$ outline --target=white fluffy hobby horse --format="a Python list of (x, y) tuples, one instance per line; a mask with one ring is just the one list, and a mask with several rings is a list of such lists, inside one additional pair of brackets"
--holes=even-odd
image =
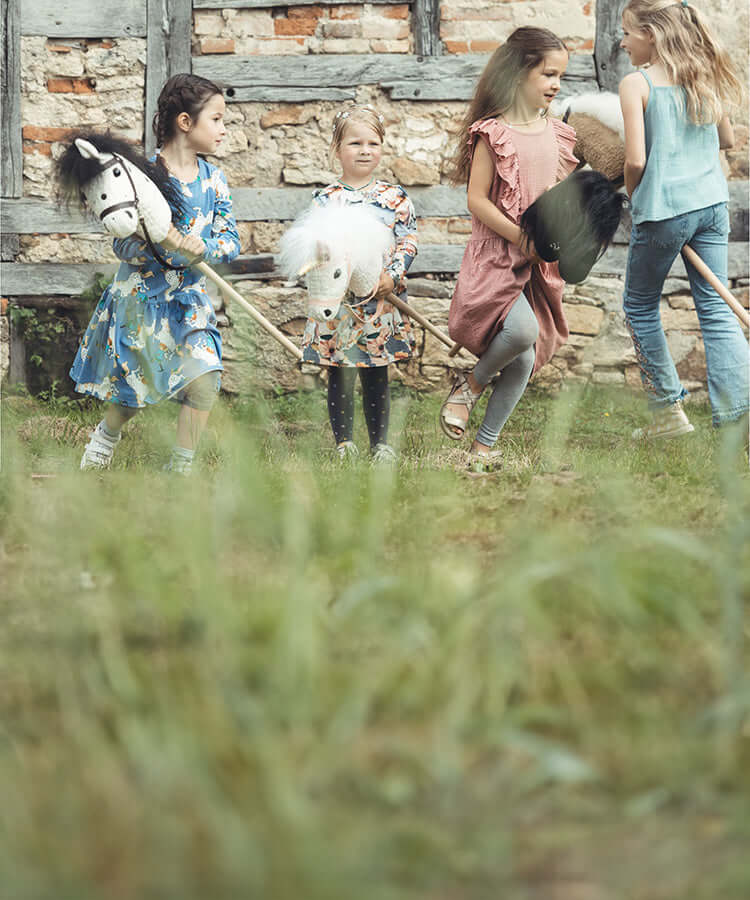
[[(75, 193), (82, 205), (98, 217), (107, 231), (120, 239), (137, 233), (144, 236), (156, 258), (163, 262), (156, 244), (164, 240), (172, 223), (173, 210), (180, 211), (183, 197), (174, 186), (165, 170), (149, 161), (130, 143), (113, 135), (93, 132), (81, 135), (73, 140), (58, 162), (58, 171), (63, 188), (70, 196)], [(218, 285), (220, 289), (238, 303), (270, 334), (297, 358), (301, 360), (301, 351), (227, 282), (203, 261), (193, 266)]]
[[(311, 318), (324, 322), (335, 319), (349, 291), (358, 299), (374, 296), (383, 267), (384, 259), (393, 244), (393, 232), (370, 210), (362, 206), (332, 203), (322, 207), (313, 207), (303, 213), (283, 235), (280, 244), (280, 269), (291, 282), (304, 278), (308, 294), (308, 312)], [(387, 301), (411, 317), (447, 346), (453, 346), (450, 338), (393, 293), (389, 293)]]

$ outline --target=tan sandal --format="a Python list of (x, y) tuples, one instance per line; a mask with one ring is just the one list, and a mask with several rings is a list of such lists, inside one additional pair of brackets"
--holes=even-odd
[[(439, 416), (441, 428), (450, 439), (458, 441), (464, 437), (471, 413), (482, 392), (474, 393), (471, 389), (468, 382), (467, 373), (463, 372), (458, 374), (454, 380), (450, 393), (441, 407)], [(448, 404), (464, 405), (467, 409), (467, 417), (465, 421), (447, 410)], [(455, 433), (454, 428), (460, 429), (460, 433)]]
[(473, 449), (469, 451), (467, 467), (470, 471), (484, 473), (496, 471), (502, 467), (503, 455), (502, 450), (492, 450), (481, 452)]

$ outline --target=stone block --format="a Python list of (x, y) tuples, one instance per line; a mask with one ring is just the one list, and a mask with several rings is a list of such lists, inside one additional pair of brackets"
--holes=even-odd
[[(454, 288), (452, 282), (444, 282), (426, 278), (418, 277), (411, 278), (407, 276), (407, 289), (410, 297), (451, 299)], [(424, 315), (429, 315), (421, 304), (420, 311), (424, 311)], [(447, 304), (444, 311), (447, 315)]]
[(349, 20), (343, 21), (331, 21), (323, 23), (322, 30), (322, 34), (324, 38), (360, 38), (363, 36), (360, 22)]
[(690, 310), (694, 310), (694, 302), (691, 294), (679, 293), (675, 293), (670, 295), (666, 298), (670, 307), (674, 309)]
[(706, 378), (706, 363), (705, 350), (702, 342), (696, 339), (693, 346), (688, 353), (685, 354), (679, 362), (676, 361), (677, 370), (681, 379), (694, 380), (705, 384)]
[(625, 383), (625, 376), (623, 371), (612, 369), (595, 369), (591, 376), (591, 380), (595, 383), (612, 385)]
[(390, 167), (401, 184), (409, 186), (414, 185), (433, 185), (440, 183), (440, 175), (438, 170), (431, 166), (424, 163), (415, 161), (407, 157), (399, 157), (391, 161)]
[(214, 54), (231, 54), (235, 52), (235, 43), (234, 39), (228, 38), (205, 38), (200, 41), (200, 52), (205, 55)]
[(669, 331), (673, 330), (682, 331), (688, 330), (695, 331), (700, 329), (697, 314), (694, 309), (674, 309), (666, 304), (662, 304), (661, 309), (661, 318), (663, 327), (665, 331)]
[(575, 305), (564, 303), (563, 307), (570, 331), (586, 335), (597, 335), (601, 329), (604, 318), (604, 311), (597, 307), (577, 304)]

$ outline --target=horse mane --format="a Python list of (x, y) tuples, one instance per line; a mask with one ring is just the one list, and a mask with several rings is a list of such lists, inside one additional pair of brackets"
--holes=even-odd
[(168, 171), (161, 162), (148, 160), (134, 143), (109, 132), (79, 130), (71, 134), (70, 142), (56, 164), (57, 173), (63, 199), (68, 203), (78, 201), (81, 188), (98, 175), (101, 170), (101, 164), (96, 160), (83, 157), (75, 145), (76, 138), (86, 140), (103, 153), (115, 154), (126, 160), (150, 179), (167, 201), (174, 214), (183, 214), (186, 210), (184, 196), (171, 178)]
[(578, 170), (539, 196), (521, 216), (520, 227), (532, 240), (541, 258), (549, 262), (558, 260), (560, 276), (568, 283), (578, 283), (586, 278), (597, 259), (602, 255), (613, 239), (620, 222), (625, 196), (616, 191), (608, 178), (597, 171)]
[(308, 263), (316, 259), (318, 244), (331, 248), (345, 248), (354, 268), (358, 268), (358, 262), (370, 259), (376, 252), (383, 256), (391, 245), (393, 238), (389, 228), (376, 217), (374, 213), (364, 206), (329, 203), (324, 207), (313, 206), (300, 215), (283, 235), (280, 242), (279, 267), (289, 280), (296, 279), (298, 272)]
[(591, 115), (603, 125), (616, 133), (624, 140), (624, 125), (619, 98), (617, 94), (605, 91), (599, 92), (588, 92), (573, 96), (560, 101), (555, 101), (553, 108), (553, 115), (562, 117), (567, 113)]

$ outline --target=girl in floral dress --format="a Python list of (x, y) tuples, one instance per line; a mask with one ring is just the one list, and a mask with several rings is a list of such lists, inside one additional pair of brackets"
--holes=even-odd
[(194, 453), (218, 390), (221, 364), (221, 341), (213, 308), (206, 290), (205, 277), (189, 266), (196, 261), (227, 262), (239, 254), (240, 244), (229, 191), (224, 173), (201, 156), (214, 153), (224, 137), (224, 99), (217, 85), (197, 76), (182, 74), (169, 79), (161, 91), (154, 123), (158, 146), (157, 161), (167, 169), (185, 199), (176, 224), (158, 249), (168, 268), (158, 260), (140, 236), (114, 240), (114, 252), (122, 262), (112, 283), (106, 288), (94, 312), (70, 372), (78, 391), (108, 402), (104, 417), (94, 430), (81, 460), (81, 469), (109, 467), (124, 425), (137, 411), (166, 397), (180, 402), (176, 439), (168, 469), (184, 474), (190, 473)]
[(392, 292), (406, 301), (405, 274), (417, 253), (416, 215), (404, 188), (374, 178), (373, 174), (381, 159), (384, 130), (383, 118), (368, 106), (355, 106), (338, 113), (334, 121), (330, 155), (341, 163), (343, 177), (314, 194), (313, 204), (365, 204), (394, 232), (395, 246), (383, 269), (374, 296), (364, 298), (347, 295), (337, 317), (325, 323), (308, 319), (303, 338), (303, 361), (328, 367), (328, 412), (337, 450), (342, 460), (359, 454), (352, 440), (355, 373), (358, 369), (363, 395), (363, 409), (368, 431), (371, 452), (375, 462), (386, 463), (395, 461), (395, 452), (388, 443), (390, 396), (387, 365), (411, 357), (415, 342), (409, 320), (385, 298)]
[(472, 216), (472, 232), (464, 256), (449, 313), (449, 335), (480, 358), (475, 368), (458, 375), (440, 413), (440, 425), (447, 436), (458, 441), (464, 436), (473, 407), (494, 376), (500, 373), (487, 405), (486, 414), (471, 447), (472, 465), (495, 464), (501, 452), (491, 449), (525, 389), (532, 372), (542, 367), (569, 336), (562, 305), (563, 282), (556, 263), (544, 263), (519, 228), (521, 214), (548, 188), (569, 174), (579, 163), (572, 152), (576, 135), (572, 128), (547, 114), (569, 60), (563, 41), (545, 28), (523, 27), (515, 30), (491, 57), (481, 77), (461, 130), (455, 166), (456, 181), (468, 181), (468, 206)]

